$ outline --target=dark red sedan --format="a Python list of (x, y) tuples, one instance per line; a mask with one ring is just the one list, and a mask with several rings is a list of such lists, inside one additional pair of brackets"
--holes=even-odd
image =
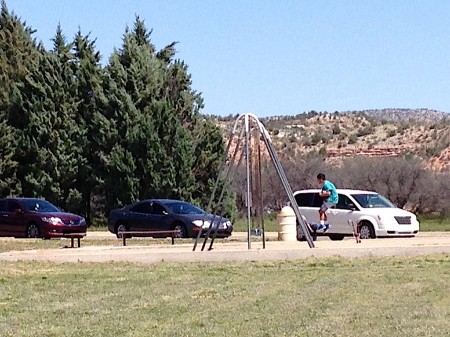
[(75, 233), (86, 233), (87, 227), (85, 219), (77, 215), (63, 212), (55, 206), (47, 201), (41, 199), (27, 198), (7, 198), (5, 199), (0, 199), (0, 236), (35, 238), (40, 238), (49, 239), (53, 237), (60, 237), (64, 234)]

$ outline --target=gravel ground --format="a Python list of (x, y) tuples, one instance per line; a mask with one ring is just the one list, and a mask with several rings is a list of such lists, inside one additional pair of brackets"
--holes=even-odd
[[(351, 258), (374, 256), (426, 255), (440, 253), (450, 254), (450, 233), (438, 232), (422, 233), (413, 238), (392, 238), (369, 240), (363, 240), (361, 244), (356, 244), (353, 238), (347, 238), (342, 241), (332, 241), (325, 237), (320, 238), (315, 243), (316, 247), (311, 249), (306, 242), (286, 242), (274, 241), (278, 233), (267, 233), (268, 240), (264, 250), (260, 239), (252, 242), (250, 251), (246, 241), (235, 241), (231, 240), (214, 244), (214, 249), (210, 251), (200, 251), (201, 245), (198, 246), (196, 251), (192, 251), (193, 244), (189, 243), (176, 244), (173, 246), (169, 244), (142, 246), (136, 244), (137, 240), (130, 239), (130, 246), (89, 246), (73, 249), (53, 249), (4, 252), (0, 254), (0, 260), (15, 261), (24, 260), (51, 261), (60, 263), (69, 262), (96, 262), (123, 261), (145, 263), (156, 263), (164, 261), (178, 262), (219, 261), (260, 261), (302, 259), (310, 257), (328, 257), (337, 256)], [(112, 234), (105, 232), (90, 232), (87, 236), (89, 240), (112, 238)], [(233, 238), (245, 238), (247, 233), (234, 233)]]

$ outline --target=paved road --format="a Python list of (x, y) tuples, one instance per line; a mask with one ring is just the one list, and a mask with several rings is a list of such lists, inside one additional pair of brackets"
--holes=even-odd
[[(177, 244), (173, 246), (169, 244), (140, 246), (131, 241), (129, 246), (86, 246), (75, 249), (53, 249), (5, 252), (0, 254), (0, 260), (16, 261), (21, 260), (35, 260), (61, 262), (96, 262), (123, 261), (149, 263), (155, 263), (164, 261), (179, 262), (212, 261), (244, 261), (283, 260), (302, 259), (310, 257), (323, 257), (338, 256), (352, 258), (367, 256), (378, 256), (423, 255), (439, 253), (450, 254), (450, 233), (436, 232), (432, 233), (420, 233), (416, 238), (396, 238), (369, 240), (365, 240), (360, 244), (356, 244), (352, 237), (341, 241), (332, 241), (324, 237), (315, 242), (316, 248), (310, 249), (306, 242), (286, 242), (274, 241), (278, 233), (267, 233), (267, 237), (272, 240), (266, 242), (266, 249), (262, 249), (262, 241), (252, 242), (252, 249), (248, 250), (246, 241), (235, 241), (231, 240), (214, 244), (213, 251), (192, 251), (193, 244), (189, 243)], [(112, 238), (112, 234), (105, 232), (89, 232), (85, 240)], [(233, 233), (234, 238), (245, 238), (246, 233)]]

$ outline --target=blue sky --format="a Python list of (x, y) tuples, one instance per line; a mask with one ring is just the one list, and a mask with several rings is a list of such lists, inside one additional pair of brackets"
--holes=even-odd
[(188, 63), (195, 90), (202, 92), (205, 102), (203, 113), (222, 115), (252, 112), (259, 116), (290, 115), (312, 110), (328, 112), (382, 108), (427, 108), (450, 112), (450, 1), (444, 0), (314, 0), (308, 1), (296, 0), (228, 0), (224, 1), (202, 0), (70, 0), (6, 0), (7, 6), (37, 31), (35, 37), (49, 47), (59, 21), (66, 36), (71, 39), (80, 26), (83, 33), (91, 32), (106, 63), (114, 47), (119, 47), (126, 25), (132, 26), (136, 13), (144, 20), (148, 28), (153, 29), (152, 40), (158, 49), (174, 41), (179, 41), (177, 57)]

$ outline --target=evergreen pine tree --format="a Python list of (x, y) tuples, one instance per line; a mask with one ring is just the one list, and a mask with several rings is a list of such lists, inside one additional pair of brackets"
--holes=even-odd
[(0, 196), (15, 195), (20, 195), (22, 191), (20, 182), (17, 176), (17, 169), (20, 167), (16, 157), (16, 152), (18, 149), (18, 144), (17, 140), (24, 125), (26, 125), (28, 118), (24, 112), (23, 106), (24, 102), (23, 95), (24, 84), (30, 68), (33, 64), (38, 56), (38, 47), (32, 37), (34, 31), (18, 18), (14, 13), (10, 13), (6, 5), (5, 1), (1, 1), (0, 26), (0, 131), (2, 135), (0, 142)]
[[(86, 217), (89, 224), (92, 216), (91, 205), (94, 197), (101, 194), (101, 187), (104, 177), (104, 155), (106, 151), (106, 145), (109, 141), (108, 132), (110, 128), (110, 122), (104, 114), (104, 110), (107, 104), (103, 89), (104, 71), (100, 64), (100, 54), (95, 47), (95, 40), (90, 40), (89, 35), (83, 36), (79, 30), (73, 41), (74, 59), (72, 63), (76, 80), (76, 96), (77, 102), (76, 113), (74, 117), (74, 125), (82, 131), (77, 140), (77, 145), (80, 151), (80, 157), (76, 165), (78, 171), (76, 189), (81, 192), (81, 211)], [(74, 203), (78, 199), (74, 194)]]

